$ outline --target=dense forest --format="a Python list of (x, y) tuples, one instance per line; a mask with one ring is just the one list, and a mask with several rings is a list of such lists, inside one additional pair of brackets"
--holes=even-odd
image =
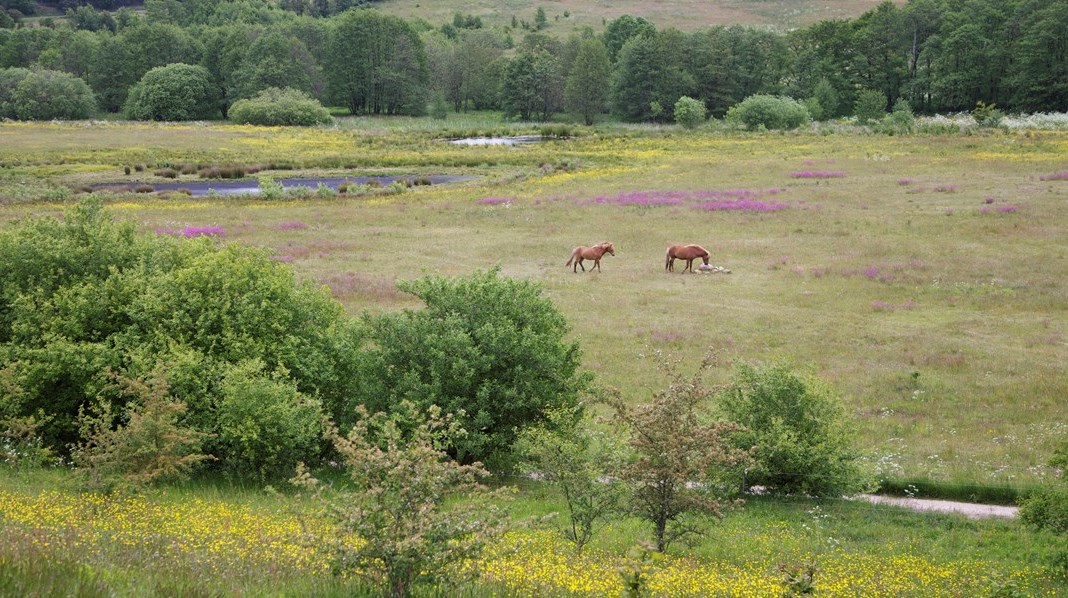
[(351, 0), (149, 0), (136, 12), (120, 0), (64, 1), (64, 16), (27, 23), (24, 16), (37, 10), (34, 0), (1, 0), (0, 21), (0, 115), (25, 119), (61, 117), (60, 113), (36, 110), (58, 96), (73, 95), (93, 103), (90, 109), (154, 118), (130, 103), (152, 90), (137, 87), (148, 71), (177, 62), (199, 67), (156, 78), (180, 77), (181, 86), (202, 89), (190, 118), (225, 118), (232, 103), (271, 88), (294, 88), (327, 105), (346, 107), (352, 114), (423, 114), (429, 111), (494, 109), (519, 119), (549, 119), (563, 112), (587, 121), (606, 112), (628, 121), (671, 120), (677, 99), (686, 96), (703, 101), (714, 117), (754, 94), (780, 95), (808, 101), (822, 119), (852, 114), (859, 96), (878, 92), (888, 110), (903, 99), (918, 114), (972, 110), (979, 102), (1012, 112), (1068, 111), (1068, 4), (1060, 0), (910, 0), (900, 7), (888, 1), (857, 19), (828, 21), (784, 34), (736, 26), (710, 28), (688, 33), (626, 15), (606, 22), (601, 30), (558, 36), (541, 9), (533, 19), (502, 28), (485, 28), (478, 18), (457, 13), (451, 23), (407, 21)]

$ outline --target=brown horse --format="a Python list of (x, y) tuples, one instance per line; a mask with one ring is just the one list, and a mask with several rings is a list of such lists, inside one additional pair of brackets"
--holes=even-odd
[(687, 263), (682, 272), (689, 270), (693, 273), (692, 266), (693, 260), (700, 257), (705, 265), (709, 265), (709, 252), (701, 246), (692, 244), (690, 245), (676, 245), (670, 246), (667, 250), (665, 265), (665, 271), (674, 271), (674, 263), (675, 259), (685, 259)]
[(605, 253), (615, 255), (613, 242), (604, 242), (591, 247), (579, 246), (574, 248), (569, 259), (564, 266), (572, 266), (575, 273), (580, 266), (585, 273), (586, 270), (582, 262), (587, 259), (594, 261), (594, 267), (600, 271), (600, 260)]

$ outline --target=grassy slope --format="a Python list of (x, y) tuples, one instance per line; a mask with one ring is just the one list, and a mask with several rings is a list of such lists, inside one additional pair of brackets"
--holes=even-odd
[[(878, 454), (887, 473), (967, 482), (1006, 483), (1034, 480), (1054, 441), (1065, 433), (1068, 269), (1064, 206), (1068, 182), (1039, 180), (1039, 175), (1062, 170), (1068, 139), (1062, 134), (926, 137), (683, 134), (636, 130), (521, 148), (454, 148), (414, 129), (387, 132), (397, 121), (378, 122), (358, 132), (181, 127), (3, 125), (4, 160), (17, 156), (35, 164), (8, 169), (8, 190), (43, 173), (68, 182), (122, 178), (120, 164), (166, 160), (262, 162), (291, 157), (305, 164), (399, 165), (404, 171), (488, 173), (489, 179), (457, 187), (422, 190), (387, 200), (313, 200), (264, 204), (260, 201), (129, 198), (113, 205), (118, 218), (136, 220), (144, 230), (200, 225), (223, 225), (229, 240), (265, 245), (290, 258), (299, 276), (330, 284), (353, 313), (417, 306), (393, 288), (392, 281), (432, 272), (456, 276), (500, 264), (507, 275), (537, 279), (568, 318), (585, 352), (584, 365), (633, 400), (640, 400), (664, 382), (643, 355), (656, 348), (694, 359), (711, 346), (723, 350), (725, 361), (787, 358), (812, 369), (839, 389), (859, 423), (861, 447)], [(690, 206), (579, 205), (596, 197), (636, 191), (721, 191), (747, 189), (788, 208), (770, 213), (707, 211)], [(703, 243), (732, 274), (670, 275), (663, 272), (663, 248), (677, 242)], [(574, 274), (563, 265), (573, 245), (614, 240), (618, 256), (605, 258), (602, 273)], [(2, 207), (0, 217), (58, 210), (33, 203)], [(799, 171), (830, 171), (845, 175), (826, 179), (792, 178)], [(578, 163), (578, 170), (546, 173), (541, 164)], [(514, 197), (511, 205), (478, 205), (486, 197)], [(305, 221), (307, 229), (279, 231), (280, 222)]]
[(381, 10), (407, 18), (420, 17), (434, 24), (450, 22), (456, 12), (480, 17), (487, 26), (510, 25), (513, 16), (521, 22), (533, 23), (537, 8), (544, 8), (549, 21), (548, 33), (563, 35), (586, 26), (598, 30), (604, 23), (625, 14), (646, 18), (661, 28), (671, 27), (689, 31), (711, 26), (739, 24), (785, 30), (806, 26), (822, 20), (854, 18), (876, 7), (879, 0), (675, 0), (668, 2), (643, 2), (636, 0), (625, 0), (609, 2), (585, 2), (574, 0), (555, 0), (549, 3), (524, 0), (467, 0), (463, 2), (440, 0), (385, 0), (376, 4)]

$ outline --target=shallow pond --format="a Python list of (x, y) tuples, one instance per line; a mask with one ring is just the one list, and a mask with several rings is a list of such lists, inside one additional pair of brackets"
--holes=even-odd
[[(279, 184), (286, 190), (302, 187), (316, 189), (321, 184), (336, 191), (343, 182), (352, 185), (377, 184), (384, 187), (396, 182), (407, 183), (418, 185), (435, 185), (451, 183), (474, 178), (468, 175), (398, 175), (394, 176), (310, 177), (275, 178), (274, 183)], [(119, 188), (135, 188), (148, 184), (156, 192), (187, 190), (194, 196), (205, 196), (213, 192), (219, 195), (255, 195), (260, 193), (259, 179), (253, 178), (231, 180), (203, 180), (147, 183), (135, 181), (124, 183), (102, 184), (94, 185), (94, 189)]]
[(544, 140), (541, 135), (520, 135), (522, 136), (500, 137), (475, 137), (449, 140), (452, 144), (461, 145), (479, 146), (486, 145), (522, 145), (536, 143)]

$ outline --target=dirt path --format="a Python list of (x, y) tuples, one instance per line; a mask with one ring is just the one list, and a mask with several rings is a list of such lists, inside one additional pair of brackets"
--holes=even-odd
[(1002, 517), (1011, 518), (1016, 517), (1019, 507), (1009, 506), (986, 505), (942, 500), (892, 497), (872, 495), (863, 495), (857, 498), (875, 504), (882, 504), (902, 507), (918, 511), (949, 513), (958, 513), (974, 519), (994, 517)]

